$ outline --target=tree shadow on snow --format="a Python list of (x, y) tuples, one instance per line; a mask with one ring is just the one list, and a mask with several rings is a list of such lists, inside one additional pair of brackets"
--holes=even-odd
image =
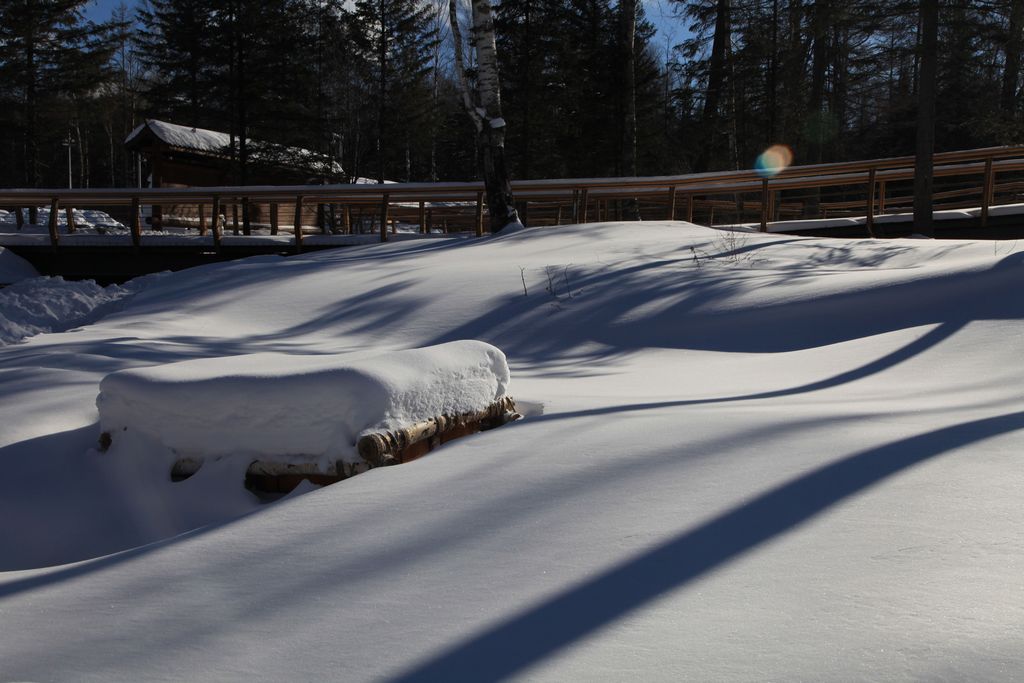
[(474, 336), (500, 345), (514, 362), (526, 368), (562, 361), (584, 366), (653, 347), (724, 352), (775, 353), (809, 349), (920, 326), (938, 325), (935, 331), (885, 359), (813, 386), (820, 388), (861, 377), (908, 358), (943, 340), (973, 321), (1024, 319), (1024, 299), (1011, 295), (1024, 283), (1024, 252), (1009, 255), (986, 271), (922, 273), (920, 278), (843, 293), (836, 293), (803, 300), (782, 300), (767, 304), (745, 303), (726, 309), (720, 304), (758, 288), (789, 284), (795, 279), (820, 277), (820, 269), (759, 271), (719, 268), (705, 277), (700, 270), (682, 271), (670, 279), (672, 260), (652, 261), (614, 270), (598, 269), (578, 272), (571, 281), (579, 295), (544, 304), (542, 297), (507, 296), (499, 305), (431, 340), (434, 344)]
[(425, 661), (392, 679), (394, 683), (448, 680), (497, 680), (512, 676), (662, 596), (685, 585), (803, 523), (832, 506), (875, 485), (893, 475), (954, 449), (1024, 428), (1024, 412), (1015, 412), (947, 427), (857, 453), (778, 486), (729, 511), (579, 585)]

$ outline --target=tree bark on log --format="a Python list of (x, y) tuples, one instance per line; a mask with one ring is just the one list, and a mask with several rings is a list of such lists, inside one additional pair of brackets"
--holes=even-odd
[(405, 461), (402, 454), (418, 444), (437, 438), (439, 443), (448, 440), (443, 436), (468, 428), (470, 433), (497, 426), (518, 418), (514, 401), (511, 397), (506, 396), (493, 403), (484, 410), (453, 416), (444, 415), (426, 420), (395, 430), (368, 434), (358, 440), (357, 450), (361, 458), (371, 466), (376, 467), (398, 464)]

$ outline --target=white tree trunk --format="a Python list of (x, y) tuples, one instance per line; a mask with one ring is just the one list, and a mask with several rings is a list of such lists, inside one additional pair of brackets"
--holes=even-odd
[(476, 52), (478, 73), (477, 82), (480, 103), (484, 111), (484, 116), (491, 127), (499, 131), (502, 141), (504, 136), (504, 122), (501, 117), (500, 84), (498, 68), (496, 42), (490, 0), (472, 0), (472, 17), (473, 23), (472, 32), (474, 47)]
[(492, 12), (490, 0), (472, 0), (472, 42), (477, 58), (477, 80), (475, 93), (471, 92), (467, 81), (463, 62), (461, 34), (458, 26), (457, 0), (449, 0), (449, 6), (459, 83), (465, 107), (476, 128), (483, 159), (484, 180), (491, 231), (496, 232), (510, 225), (520, 223), (504, 158), (504, 133), (505, 123), (501, 113), (500, 82)]

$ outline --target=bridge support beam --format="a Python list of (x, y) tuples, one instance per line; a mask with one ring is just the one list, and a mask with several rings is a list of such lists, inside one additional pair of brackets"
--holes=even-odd
[(212, 199), (211, 219), (212, 223), (212, 227), (213, 243), (215, 250), (219, 251), (221, 243), (221, 225), (220, 220), (221, 204), (219, 195), (214, 195)]
[(59, 201), (57, 198), (53, 198), (51, 202), (48, 226), (51, 244), (55, 250), (58, 247), (59, 243), (58, 220), (59, 210)]
[(303, 196), (297, 195), (295, 202), (294, 225), (295, 248), (297, 253), (301, 253), (302, 247), (302, 224), (303, 202)]
[(876, 237), (874, 229), (875, 194), (876, 180), (876, 168), (872, 167), (869, 171), (868, 185), (867, 188), (866, 225), (868, 236), (872, 238)]
[(985, 161), (980, 220), (981, 227), (986, 227), (988, 222), (990, 205), (993, 197), (994, 178), (993, 165), (993, 160), (990, 155)]
[(141, 244), (141, 214), (140, 199), (133, 196), (131, 204), (131, 219), (130, 230), (133, 247), (139, 248)]

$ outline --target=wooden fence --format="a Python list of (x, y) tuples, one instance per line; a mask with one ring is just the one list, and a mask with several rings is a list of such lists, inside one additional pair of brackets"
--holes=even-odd
[[(417, 226), (420, 232), (469, 230), (483, 235), (485, 212), (483, 184), (450, 182), (303, 186), (267, 186), (125, 189), (0, 189), (0, 205), (14, 209), (19, 229), (25, 221), (24, 208), (34, 215), (37, 206), (49, 206), (49, 241), (55, 249), (60, 246), (59, 211), (65, 209), (68, 233), (75, 231), (73, 209), (89, 207), (126, 207), (133, 246), (141, 246), (143, 224), (140, 207), (153, 206), (153, 229), (159, 230), (175, 221), (193, 226), (200, 235), (212, 235), (213, 246), (218, 248), (229, 221), (232, 232), (249, 236), (253, 228), (252, 213), (266, 218), (258, 225), (276, 236), (288, 230), (294, 237), (295, 250), (301, 250), (304, 236), (314, 231), (347, 235), (370, 222), (381, 241), (387, 241), (399, 222)], [(763, 232), (773, 220), (842, 215), (866, 216), (866, 233), (875, 235), (875, 216), (908, 207), (914, 174), (912, 156), (861, 161), (788, 167), (766, 178), (755, 170), (747, 170), (658, 177), (531, 180), (514, 181), (513, 188), (526, 224), (537, 225), (621, 220), (626, 202), (638, 207), (643, 218), (696, 220), (714, 225), (716, 216), (735, 220), (753, 216)], [(1013, 146), (947, 152), (934, 155), (935, 207), (980, 206), (980, 225), (985, 226), (996, 198), (1016, 202), (1024, 191), (1024, 147)], [(319, 207), (319, 226), (304, 225), (309, 206)]]

